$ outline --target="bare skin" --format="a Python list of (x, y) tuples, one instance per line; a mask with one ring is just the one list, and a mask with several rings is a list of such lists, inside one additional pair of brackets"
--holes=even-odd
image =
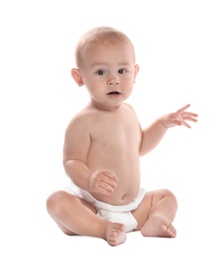
[[(126, 205), (135, 200), (140, 188), (140, 166), (139, 157), (148, 153), (156, 147), (170, 127), (183, 125), (190, 129), (189, 121), (196, 122), (197, 114), (185, 111), (190, 105), (185, 106), (175, 112), (162, 116), (145, 129), (141, 129), (138, 119), (133, 108), (124, 102), (131, 94), (139, 68), (135, 63), (135, 57), (132, 44), (127, 38), (115, 39), (112, 34), (110, 39), (101, 37), (98, 41), (88, 40), (81, 49), (80, 60), (76, 61), (79, 67), (72, 70), (72, 75), (78, 86), (86, 86), (91, 98), (90, 103), (72, 119), (68, 126), (65, 134), (63, 159), (65, 172), (78, 187), (87, 191), (98, 200), (113, 205)], [(50, 196), (47, 201), (47, 210), (63, 232), (69, 235), (77, 234), (105, 239), (109, 245), (114, 246), (124, 243), (126, 239), (126, 229), (123, 223), (110, 222), (98, 216), (96, 208), (86, 201), (64, 191), (57, 191)], [(147, 192), (137, 209), (133, 210), (132, 213), (138, 224), (136, 230), (141, 232), (143, 236), (172, 238), (176, 236), (176, 230), (172, 224), (177, 210), (177, 202), (175, 196), (168, 190), (157, 190), (155, 191)]]

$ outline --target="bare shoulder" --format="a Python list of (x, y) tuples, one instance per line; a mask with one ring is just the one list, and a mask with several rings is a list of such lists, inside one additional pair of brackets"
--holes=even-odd
[(92, 112), (88, 110), (82, 110), (73, 117), (69, 123), (66, 129), (66, 134), (71, 133), (81, 132), (83, 129), (84, 131), (88, 129), (88, 127), (87, 127), (93, 119)]
[(85, 162), (87, 154), (88, 148), (89, 150), (91, 140), (90, 137), (90, 126), (92, 123), (92, 118), (90, 110), (82, 110), (82, 111), (75, 115), (71, 120), (67, 127), (65, 132), (64, 145), (63, 152), (64, 160), (69, 160), (67, 159), (74, 158), (80, 160), (83, 162)]
[(132, 112), (136, 113), (135, 112), (135, 111), (132, 105), (128, 104), (129, 103), (124, 103), (124, 107)]
[(136, 117), (137, 117), (135, 110), (133, 106), (127, 103), (124, 103), (124, 109), (126, 110), (126, 114), (127, 113)]

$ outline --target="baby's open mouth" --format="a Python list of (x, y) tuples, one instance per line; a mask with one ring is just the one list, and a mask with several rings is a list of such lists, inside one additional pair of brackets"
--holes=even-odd
[(111, 91), (113, 92), (109, 92), (108, 95), (118, 95), (122, 93), (115, 91)]

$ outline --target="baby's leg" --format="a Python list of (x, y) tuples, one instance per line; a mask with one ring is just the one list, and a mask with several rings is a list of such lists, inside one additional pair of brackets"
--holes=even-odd
[(137, 210), (136, 209), (133, 213), (138, 222), (138, 230), (141, 230), (142, 235), (152, 237), (176, 237), (176, 231), (172, 223), (175, 217), (177, 209), (177, 202), (175, 197), (170, 191), (166, 190), (158, 190), (160, 191), (151, 192), (147, 193), (144, 198)]
[(85, 201), (75, 196), (63, 191), (58, 191), (50, 196), (47, 201), (47, 210), (50, 215), (58, 225), (63, 232), (69, 235), (79, 234), (80, 235), (91, 236), (105, 239), (110, 245), (117, 245), (122, 243), (126, 240), (126, 236), (125, 229), (124, 225), (117, 223), (112, 223), (103, 219), (96, 215), (97, 211), (94, 207)]

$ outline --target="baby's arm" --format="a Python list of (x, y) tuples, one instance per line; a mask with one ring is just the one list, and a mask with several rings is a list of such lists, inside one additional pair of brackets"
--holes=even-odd
[(142, 131), (142, 139), (140, 149), (140, 156), (144, 155), (152, 150), (157, 146), (164, 136), (168, 128), (178, 125), (179, 126), (183, 125), (187, 127), (187, 128), (191, 128), (191, 126), (186, 122), (188, 121), (197, 122), (196, 118), (198, 115), (194, 113), (185, 111), (186, 109), (190, 107), (190, 104), (189, 104), (179, 109), (174, 113), (167, 114), (163, 116), (157, 120), (151, 125), (147, 128)]
[(88, 153), (90, 149), (91, 144), (91, 140), (90, 135), (88, 130), (89, 128), (82, 119), (75, 118), (69, 125), (66, 131), (63, 152), (63, 163), (67, 176), (79, 187), (90, 192), (95, 192), (106, 195), (110, 195), (114, 190), (116, 186), (117, 178), (115, 174), (105, 169), (98, 170), (94, 172), (89, 169), (86, 164), (87, 160)]

